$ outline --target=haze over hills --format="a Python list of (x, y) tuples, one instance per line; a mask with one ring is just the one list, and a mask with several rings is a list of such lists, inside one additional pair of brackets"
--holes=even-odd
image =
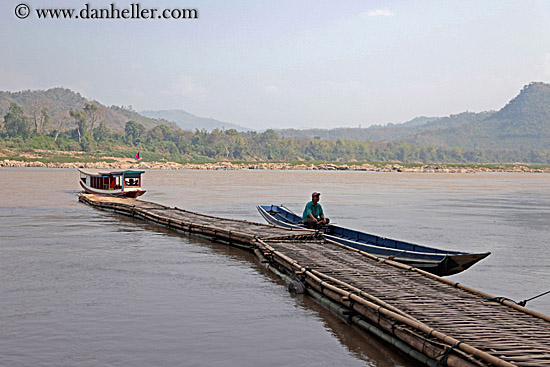
[(334, 140), (341, 138), (346, 139), (396, 142), (403, 141), (420, 145), (432, 145), (436, 147), (474, 149), (550, 149), (550, 84), (539, 82), (533, 82), (523, 87), (519, 94), (500, 110), (475, 113), (470, 111), (439, 118), (429, 117), (419, 117), (402, 124), (390, 124), (382, 126), (377, 125), (366, 128), (339, 128), (328, 130), (317, 129), (299, 130), (292, 129), (278, 130), (277, 133), (285, 137), (318, 138)]
[(146, 128), (150, 128), (160, 124), (175, 125), (166, 121), (162, 121), (146, 117), (129, 108), (114, 106), (108, 107), (96, 101), (87, 99), (78, 93), (66, 88), (53, 88), (46, 90), (29, 90), (17, 92), (10, 92), (0, 91), (0, 120), (5, 115), (9, 107), (10, 103), (14, 102), (20, 105), (28, 116), (32, 116), (36, 113), (40, 113), (43, 108), (47, 108), (48, 112), (51, 117), (52, 125), (49, 129), (59, 128), (60, 124), (66, 124), (62, 126), (72, 126), (73, 120), (69, 115), (69, 111), (82, 109), (86, 103), (95, 104), (98, 108), (107, 127), (115, 131), (123, 131), (126, 123), (130, 120), (140, 123)]
[(292, 129), (276, 130), (279, 135), (285, 137), (313, 138), (317, 137), (323, 139), (334, 140), (341, 139), (380, 141), (395, 141), (404, 139), (422, 132), (436, 130), (472, 121), (483, 120), (489, 116), (494, 112), (483, 112), (479, 113), (467, 112), (445, 117), (419, 117), (401, 124), (374, 125), (367, 128), (337, 128), (328, 130), (326, 129), (312, 129), (302, 130)]
[(47, 130), (60, 128), (73, 127), (74, 119), (69, 116), (69, 110), (81, 110), (88, 103), (98, 106), (101, 114), (101, 120), (105, 122), (106, 127), (115, 131), (123, 131), (126, 123), (131, 120), (139, 123), (148, 129), (161, 124), (172, 126), (177, 126), (185, 130), (205, 129), (209, 131), (216, 129), (234, 129), (240, 132), (253, 130), (241, 126), (216, 120), (212, 118), (199, 117), (182, 110), (146, 111), (139, 113), (130, 107), (118, 106), (106, 106), (97, 101), (88, 99), (78, 93), (66, 88), (53, 88), (46, 90), (28, 90), (17, 92), (0, 91), (0, 123), (8, 110), (10, 103), (14, 102), (21, 105), (26, 114), (31, 117), (40, 112), (43, 108), (47, 108), (48, 112), (51, 117), (52, 124)]
[(183, 110), (160, 110), (156, 111), (141, 111), (141, 114), (148, 117), (158, 119), (163, 119), (175, 123), (181, 128), (185, 130), (205, 129), (209, 131), (216, 129), (224, 130), (234, 129), (240, 132), (251, 131), (251, 129), (234, 124), (220, 121), (212, 118), (206, 118), (197, 116), (189, 113)]
[(412, 136), (408, 136), (404, 140), (412, 143), (424, 145), (428, 144), (443, 147), (457, 147), (469, 149), (550, 149), (550, 84), (536, 82), (525, 86), (518, 95), (499, 111), (488, 114), (485, 118), (462, 123), (442, 129), (420, 132)]
[[(519, 94), (500, 110), (475, 113), (465, 112), (444, 117), (418, 117), (410, 121), (400, 124), (377, 125), (365, 128), (310, 129), (306, 130), (288, 129), (276, 131), (279, 136), (330, 140), (343, 139), (380, 142), (404, 142), (417, 145), (428, 145), (445, 148), (508, 150), (512, 149), (527, 150), (531, 149), (550, 150), (550, 84), (534, 82), (523, 87)], [(235, 129), (240, 132), (251, 130), (238, 125), (223, 122), (210, 118), (199, 117), (182, 110), (146, 111), (141, 114), (128, 107), (105, 106), (98, 102), (87, 99), (76, 92), (62, 88), (54, 88), (44, 91), (0, 92), (0, 122), (12, 101), (22, 106), (26, 115), (31, 117), (47, 107), (52, 122), (46, 130), (60, 129), (65, 130), (75, 126), (75, 120), (69, 116), (69, 111), (81, 109), (89, 102), (98, 106), (101, 113), (101, 119), (110, 130), (123, 131), (127, 122), (133, 120), (148, 129), (163, 124), (189, 130)]]

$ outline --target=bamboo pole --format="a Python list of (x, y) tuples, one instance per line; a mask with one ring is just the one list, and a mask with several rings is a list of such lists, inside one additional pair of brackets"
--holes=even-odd
[(261, 223), (238, 219), (233, 219), (214, 216), (209, 215), (196, 212), (189, 211), (187, 210), (174, 207), (174, 209), (183, 212), (211, 219), (215, 219), (219, 220), (230, 221), (240, 223), (257, 226), (259, 227), (284, 229), (290, 231), (291, 231), (291, 229), (283, 227), (270, 224)]
[[(337, 279), (324, 274), (316, 270), (311, 269), (311, 273), (317, 276), (324, 278), (330, 282), (338, 284), (347, 288), (359, 295), (365, 297), (370, 300), (388, 309), (412, 320), (419, 321), (413, 317), (389, 304), (388, 303), (353, 286)], [(342, 296), (345, 297), (350, 297), (346, 296)]]

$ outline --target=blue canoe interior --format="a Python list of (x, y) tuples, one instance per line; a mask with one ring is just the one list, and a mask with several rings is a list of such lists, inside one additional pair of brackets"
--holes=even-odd
[[(471, 253), (456, 251), (450, 251), (416, 244), (382, 237), (334, 225), (327, 225), (319, 229), (320, 233), (326, 238), (347, 246), (366, 252), (379, 257), (392, 259), (441, 276), (452, 275), (465, 270), (489, 255), (491, 252), (479, 253)], [(269, 223), (288, 228), (303, 228), (302, 218), (283, 206), (269, 205), (258, 205), (257, 209), (265, 220)]]

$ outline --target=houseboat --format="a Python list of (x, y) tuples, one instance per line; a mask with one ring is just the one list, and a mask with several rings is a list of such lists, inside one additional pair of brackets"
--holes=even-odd
[(79, 169), (80, 175), (80, 179), (79, 183), (86, 193), (115, 196), (119, 196), (135, 198), (144, 194), (146, 191), (141, 189), (141, 176), (145, 171), (127, 170), (115, 170), (111, 171), (93, 170), (85, 170)]

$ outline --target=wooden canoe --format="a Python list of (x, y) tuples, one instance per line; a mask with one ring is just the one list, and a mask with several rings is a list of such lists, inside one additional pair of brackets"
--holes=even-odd
[[(320, 228), (321, 234), (326, 238), (347, 246), (372, 254), (378, 257), (394, 260), (441, 276), (447, 276), (462, 272), (489, 255), (491, 252), (473, 253), (446, 250), (383, 237), (334, 225), (328, 225)], [(288, 228), (303, 228), (302, 218), (285, 207), (273, 205), (258, 205), (257, 209), (264, 219), (269, 223)]]

